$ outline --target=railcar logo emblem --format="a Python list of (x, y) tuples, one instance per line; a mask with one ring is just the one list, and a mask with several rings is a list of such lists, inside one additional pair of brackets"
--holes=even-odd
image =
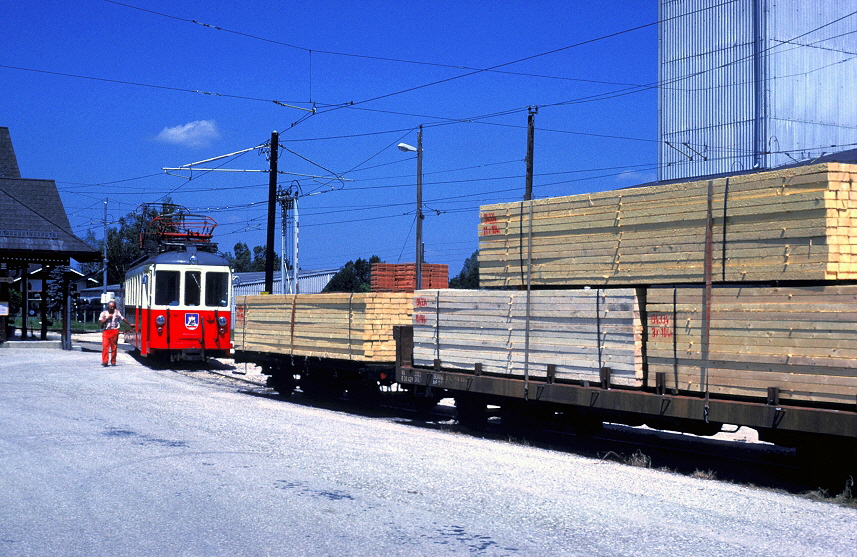
[(188, 330), (195, 330), (199, 325), (199, 313), (187, 313), (185, 316), (185, 325)]

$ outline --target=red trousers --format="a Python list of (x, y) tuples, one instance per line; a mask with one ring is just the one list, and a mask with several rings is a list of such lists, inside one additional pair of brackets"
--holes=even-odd
[(102, 331), (102, 363), (107, 364), (109, 355), (110, 357), (110, 363), (116, 364), (118, 346), (119, 330), (117, 329), (106, 330), (106, 329)]

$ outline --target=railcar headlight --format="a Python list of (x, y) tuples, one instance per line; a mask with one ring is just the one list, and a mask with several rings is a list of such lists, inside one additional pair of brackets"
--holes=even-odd
[(227, 318), (223, 316), (220, 316), (218, 319), (218, 323), (220, 327), (226, 326), (227, 322)]
[(165, 320), (166, 321), (164, 316), (161, 315), (156, 318), (156, 324), (160, 326), (162, 326), (165, 324)]

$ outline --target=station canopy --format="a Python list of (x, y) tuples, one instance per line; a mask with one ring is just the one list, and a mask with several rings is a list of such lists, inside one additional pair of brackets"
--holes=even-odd
[(0, 262), (8, 268), (23, 267), (33, 264), (53, 266), (58, 265), (69, 265), (71, 259), (81, 262), (92, 262), (101, 260), (99, 252), (87, 244), (73, 233), (54, 180), (26, 179), (21, 176), (8, 128), (0, 127)]

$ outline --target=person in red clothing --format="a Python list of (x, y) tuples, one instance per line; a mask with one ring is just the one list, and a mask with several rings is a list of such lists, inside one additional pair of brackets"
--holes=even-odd
[(121, 323), (124, 322), (130, 324), (124, 316), (120, 313), (116, 307), (115, 301), (109, 301), (107, 307), (107, 309), (100, 314), (99, 321), (102, 325), (103, 329), (102, 334), (102, 366), (108, 366), (108, 358), (114, 367), (116, 362), (118, 347), (118, 340)]

